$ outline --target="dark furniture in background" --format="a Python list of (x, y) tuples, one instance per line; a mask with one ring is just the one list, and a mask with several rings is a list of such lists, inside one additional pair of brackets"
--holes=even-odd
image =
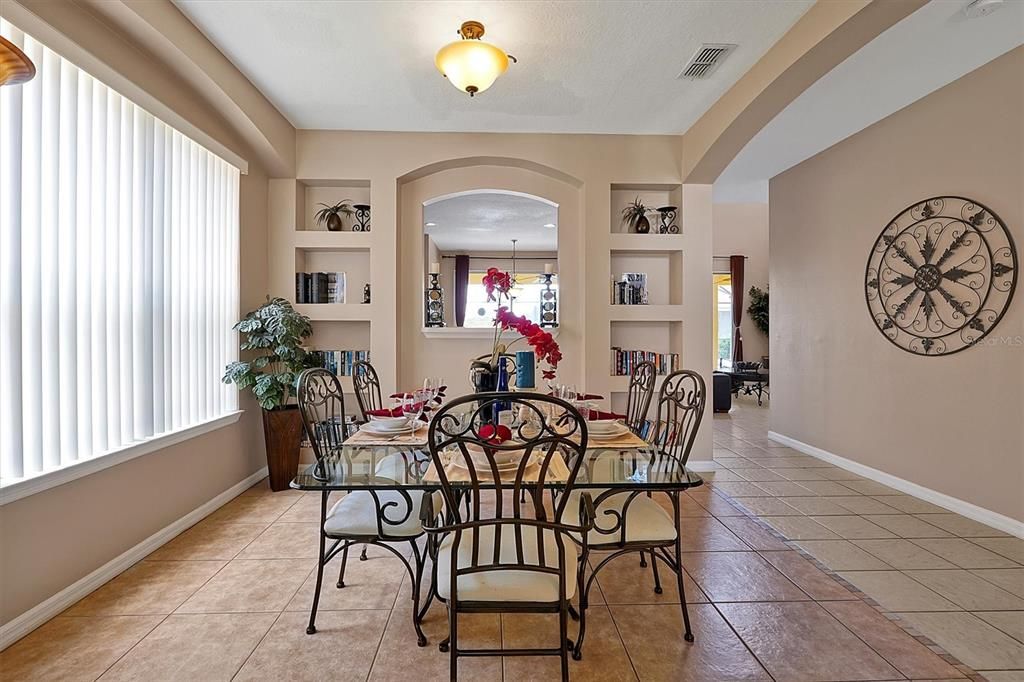
[(720, 371), (713, 372), (713, 411), (717, 413), (728, 413), (731, 409), (733, 388), (732, 383), (732, 377), (727, 373)]

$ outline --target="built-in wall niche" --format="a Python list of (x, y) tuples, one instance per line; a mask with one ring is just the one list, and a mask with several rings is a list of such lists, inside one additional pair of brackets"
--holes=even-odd
[[(302, 202), (303, 206), (299, 207), (299, 219), (298, 230), (327, 232), (326, 226), (316, 223), (315, 214), (325, 205), (332, 206), (343, 201), (351, 205), (370, 206), (370, 182), (366, 180), (341, 180), (337, 181), (303, 181)], [(342, 217), (342, 232), (354, 232), (360, 223), (359, 217), (354, 214)], [(362, 223), (368, 223), (372, 228), (372, 208), (368, 219), (363, 218)]]
[[(668, 354), (673, 353), (677, 354), (676, 369), (681, 368), (682, 339), (682, 321), (612, 321), (610, 325), (610, 350), (616, 348), (628, 351), (647, 351), (659, 354)], [(610, 375), (615, 376), (615, 370), (613, 366), (613, 354), (609, 352), (608, 366)], [(628, 376), (615, 378), (625, 378), (628, 384)]]
[(610, 190), (611, 206), (610, 227), (611, 233), (635, 233), (622, 219), (622, 211), (637, 199), (649, 210), (646, 215), (650, 225), (650, 232), (642, 237), (655, 237), (670, 236), (659, 234), (659, 229), (662, 223), (662, 215), (657, 209), (665, 207), (676, 207), (675, 216), (666, 215), (666, 223), (676, 227), (675, 235), (681, 234), (682, 193), (680, 184), (643, 183), (645, 184), (612, 183)]
[(613, 249), (610, 253), (610, 269), (612, 282), (609, 283), (609, 303), (619, 304), (613, 283), (621, 281), (623, 273), (646, 273), (647, 304), (656, 306), (667, 305), (682, 305), (682, 251), (658, 251), (624, 250)]
[[(313, 326), (314, 334), (305, 341), (306, 350), (314, 351), (369, 351), (371, 347), (370, 323), (366, 321), (317, 321)], [(339, 364), (337, 373), (341, 379), (344, 392), (352, 392), (352, 384), (348, 369)], [(370, 355), (370, 361), (374, 360)]]

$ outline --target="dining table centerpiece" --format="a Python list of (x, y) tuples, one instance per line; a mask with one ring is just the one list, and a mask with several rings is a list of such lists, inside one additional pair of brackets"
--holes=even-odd
[[(533, 349), (537, 360), (544, 362), (548, 368), (541, 370), (542, 378), (548, 382), (555, 378), (558, 364), (562, 358), (560, 347), (551, 334), (525, 316), (515, 314), (511, 309), (511, 291), (515, 284), (513, 277), (507, 272), (491, 266), (481, 280), (487, 294), (487, 300), (498, 304), (493, 324), (494, 330), (491, 353), (472, 361), (470, 372), (475, 392), (483, 392), (508, 389), (502, 381), (502, 370), (511, 347), (522, 340)], [(510, 339), (505, 335), (510, 332), (516, 335)]]

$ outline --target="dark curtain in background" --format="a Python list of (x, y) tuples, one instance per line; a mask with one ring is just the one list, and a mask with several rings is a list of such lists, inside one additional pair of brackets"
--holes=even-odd
[(457, 255), (455, 258), (455, 321), (456, 327), (463, 327), (465, 318), (468, 292), (470, 267), (470, 259), (468, 255)]
[(743, 353), (742, 336), (740, 327), (743, 313), (744, 277), (744, 269), (745, 257), (741, 255), (731, 255), (730, 260), (730, 269), (733, 300), (732, 305), (732, 357), (733, 367), (738, 362), (743, 361)]

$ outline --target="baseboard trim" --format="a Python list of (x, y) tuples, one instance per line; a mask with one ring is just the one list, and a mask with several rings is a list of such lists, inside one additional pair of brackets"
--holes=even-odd
[(86, 596), (233, 499), (269, 474), (266, 466), (259, 470), (141, 542), (66, 588), (0, 627), (0, 652), (74, 603)]
[(1009, 517), (960, 499), (920, 485), (866, 465), (854, 461), (774, 431), (768, 431), (768, 438), (791, 448), (905, 493), (909, 494), (941, 507), (1020, 538), (1024, 538), (1024, 522)]

